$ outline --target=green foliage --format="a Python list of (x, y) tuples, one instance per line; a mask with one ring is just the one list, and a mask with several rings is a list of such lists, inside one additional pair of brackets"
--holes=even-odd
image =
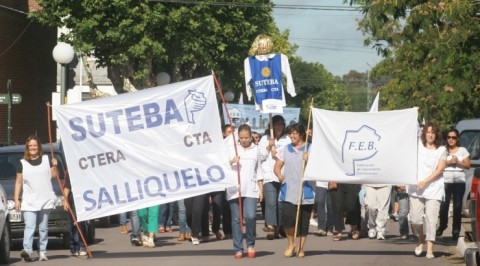
[(335, 79), (333, 75), (326, 70), (325, 70), (324, 66), (318, 63), (307, 63), (298, 58), (292, 60), (291, 67), (292, 75), (294, 79), (297, 96), (292, 98), (287, 95), (287, 102), (290, 103), (297, 107), (301, 107), (301, 121), (308, 121), (309, 107), (312, 103), (312, 107), (323, 109), (345, 111), (351, 110), (351, 101), (345, 86)]
[(205, 4), (189, 5), (185, 4), (152, 2), (145, 0), (38, 0), (43, 10), (30, 16), (43, 24), (58, 27), (64, 26), (72, 30), (61, 38), (73, 44), (77, 50), (95, 56), (101, 66), (107, 67), (109, 77), (118, 93), (124, 92), (125, 78), (138, 89), (155, 86), (155, 74), (162, 71), (170, 73), (173, 82), (211, 74), (212, 69), (221, 78), (224, 87), (237, 92), (244, 88), (243, 79), (243, 62), (255, 37), (262, 33), (270, 35), (276, 45), (276, 50), (291, 56), (295, 48), (288, 45), (288, 32), (280, 33), (273, 22), (270, 0), (244, 0), (243, 2), (264, 5), (254, 8), (236, 7), (233, 0), (231, 6), (223, 6), (209, 5), (207, 0)]
[(419, 106), (420, 118), (435, 121), (445, 127), (465, 118), (478, 117), (480, 105), (480, 52), (478, 44), (480, 40), (479, 6), (478, 1), (470, 0), (436, 0), (432, 1), (418, 0), (401, 1), (391, 0), (364, 0), (350, 2), (360, 4), (365, 17), (359, 23), (360, 30), (370, 35), (364, 43), (376, 45), (377, 49), (385, 58), (375, 69), (375, 74), (381, 76), (387, 76), (390, 80), (382, 89), (381, 105), (388, 109), (399, 109)]

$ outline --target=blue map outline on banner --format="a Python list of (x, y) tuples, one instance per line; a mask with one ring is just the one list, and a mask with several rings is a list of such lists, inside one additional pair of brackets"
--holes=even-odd
[[(345, 174), (349, 176), (355, 176), (355, 164), (357, 161), (361, 161), (369, 159), (375, 156), (379, 152), (372, 144), (379, 141), (381, 137), (376, 131), (376, 130), (371, 127), (366, 125), (362, 125), (358, 130), (346, 130), (344, 140), (342, 146), (342, 165), (348, 165), (349, 169), (346, 170)], [(368, 155), (358, 158), (352, 155), (351, 162), (349, 157), (346, 163), (346, 143), (349, 142), (350, 144), (347, 150), (351, 151), (353, 141), (349, 141), (351, 137), (359, 134), (363, 130), (367, 130), (372, 133), (372, 137), (370, 140), (377, 138), (375, 141), (368, 142), (367, 149), (362, 149), (361, 143), (366, 143), (364, 142), (357, 142), (360, 144), (358, 147), (354, 146), (352, 147), (356, 148), (355, 151), (365, 151)], [(374, 151), (373, 154), (370, 152)], [(376, 149), (369, 149), (374, 148)]]

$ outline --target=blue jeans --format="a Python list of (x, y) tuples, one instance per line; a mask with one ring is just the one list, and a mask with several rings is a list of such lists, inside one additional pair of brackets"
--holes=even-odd
[(162, 204), (159, 206), (159, 217), (158, 222), (159, 220), (159, 226), (162, 227), (167, 228), (171, 228), (172, 224), (173, 214), (173, 209), (174, 203), (172, 202), (168, 203)]
[(119, 215), (119, 219), (120, 225), (126, 225), (127, 215), (127, 213), (120, 213)]
[(25, 224), (23, 244), (23, 248), (27, 253), (32, 253), (33, 249), (32, 247), (35, 229), (38, 224), (39, 237), (38, 244), (38, 251), (42, 253), (46, 253), (48, 241), (48, 217), (52, 209), (43, 209), (38, 211), (23, 211), (22, 213), (24, 218)]
[(328, 232), (328, 231), (333, 232), (333, 214), (332, 205), (329, 192), (326, 188), (320, 187), (316, 187), (316, 198), (317, 212), (318, 224), (318, 228)]
[(141, 236), (141, 225), (139, 216), (136, 210), (130, 212), (130, 218), (132, 230), (131, 232), (130, 239), (135, 238), (140, 238)]
[[(243, 215), (245, 220), (246, 230), (246, 240), (247, 248), (253, 248), (255, 244), (256, 228), (256, 208), (258, 199), (254, 198), (242, 197)], [(231, 211), (232, 221), (232, 234), (234, 250), (236, 252), (243, 252), (243, 233), (240, 224), (240, 216), (239, 203), (238, 198), (229, 201)]]
[[(75, 225), (73, 220), (71, 220), (70, 230), (71, 240), (70, 245), (70, 249), (71, 253), (78, 252), (79, 252), (81, 248), (84, 248), (84, 244), (81, 239), (80, 234), (76, 225)], [(83, 222), (78, 222), (78, 226), (82, 231), (83, 236), (86, 237), (87, 227), (86, 221), (81, 221)]]
[(184, 200), (183, 199), (177, 201), (178, 208), (179, 224), (179, 229), (180, 233), (187, 234), (185, 233), (190, 233), (191, 231), (187, 224), (186, 211)]
[[(212, 223), (211, 228), (214, 233), (220, 230), (220, 224), (223, 223), (224, 234), (231, 233), (228, 227), (231, 227), (230, 222), (225, 223), (225, 219), (221, 219), (226, 217), (226, 215), (224, 215), (225, 211), (225, 209), (229, 209), (229, 206), (225, 203), (227, 203), (226, 198), (225, 200), (226, 192), (224, 191), (217, 191), (210, 193), (211, 200), (212, 214)], [(231, 221), (231, 216), (230, 219)]]
[(397, 198), (399, 206), (398, 217), (400, 235), (407, 235), (408, 237), (409, 231), (409, 224), (408, 220), (409, 208), (409, 195), (405, 192), (397, 192)]
[(278, 200), (280, 189), (280, 183), (276, 182), (269, 182), (264, 184), (263, 188), (265, 204), (265, 221), (266, 225), (278, 226), (282, 226), (281, 219), (281, 208), (279, 203), (278, 205)]

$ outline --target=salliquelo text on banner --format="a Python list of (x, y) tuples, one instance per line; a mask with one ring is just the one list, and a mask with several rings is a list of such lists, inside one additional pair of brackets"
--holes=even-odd
[(342, 112), (322, 110), (313, 108), (313, 134), (311, 150), (305, 171), (305, 180), (311, 180), (332, 181), (346, 183), (369, 184), (417, 184), (417, 136), (418, 124), (417, 120), (418, 112), (415, 108), (410, 109), (370, 113), (366, 112)]
[(69, 169), (78, 220), (81, 221), (147, 207), (224, 189), (237, 183), (229, 165), (221, 131), (217, 100), (212, 76), (206, 77), (143, 90), (136, 92), (74, 104), (58, 106), (54, 110), (58, 118), (58, 124)]

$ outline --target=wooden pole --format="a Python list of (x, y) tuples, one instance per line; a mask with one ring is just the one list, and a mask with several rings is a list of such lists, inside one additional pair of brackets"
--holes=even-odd
[[(306, 162), (305, 160), (302, 160), (302, 171), (300, 179), (300, 186), (297, 203), (297, 210), (296, 217), (294, 235), (294, 239), (297, 235), (297, 230), (299, 219), (300, 210), (303, 191), (304, 173)], [(306, 132), (305, 141), (305, 146), (304, 153), (305, 155), (308, 151), (308, 130), (310, 126), (311, 117), (313, 104), (313, 99), (312, 97), (311, 102), (311, 103), (309, 107), (309, 114)], [(299, 246), (299, 250), (300, 250), (304, 247)], [(297, 255), (298, 257), (298, 252)]]
[[(238, 195), (239, 207), (240, 227), (240, 231), (243, 232), (243, 212), (242, 199), (241, 192), (240, 171), (240, 164), (238, 163), (236, 165), (237, 173)], [(222, 89), (213, 71), (212, 70), (212, 75), (214, 79), (215, 84), (217, 85), (218, 91), (221, 97), (223, 106), (226, 112), (227, 117), (230, 125), (233, 126), (232, 120), (227, 106), (224, 97)], [(234, 131), (233, 134), (233, 139), (234, 145), (235, 155), (238, 156), (238, 153), (236, 141)]]
[[(90, 258), (92, 258), (93, 257), (89, 247), (85, 239), (82, 231), (76, 219), (76, 217), (69, 205), (68, 210), (70, 214), (71, 218), (74, 222), (75, 226), (76, 226), (79, 233), (82, 241)], [(47, 119), (48, 127), (49, 139), (51, 158), (55, 158), (54, 155), (53, 145), (52, 140), (51, 117), (51, 106), (49, 102), (47, 102), (47, 107), (48, 121)], [(54, 174), (57, 181), (61, 190), (63, 196), (67, 201), (68, 202), (68, 198), (67, 198), (63, 189), (64, 187), (60, 179), (59, 175), (58, 168), (57, 168)]]

